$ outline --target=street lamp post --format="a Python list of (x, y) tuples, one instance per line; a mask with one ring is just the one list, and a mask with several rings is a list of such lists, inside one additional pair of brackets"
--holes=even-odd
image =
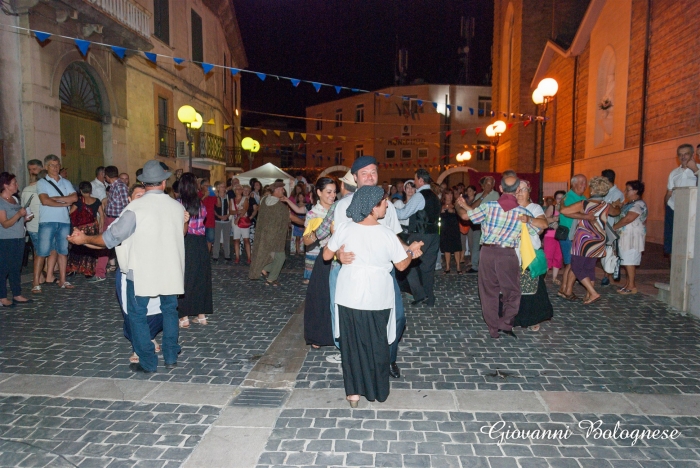
[(539, 106), (541, 105), (542, 113), (540, 120), (541, 132), (539, 167), (540, 172), (539, 183), (539, 195), (541, 200), (544, 201), (544, 178), (545, 142), (546, 114), (548, 105), (554, 98), (558, 90), (558, 83), (552, 78), (544, 78), (538, 85), (532, 95), (532, 99), (535, 104)]
[(184, 105), (178, 109), (178, 120), (185, 126), (189, 152), (188, 159), (189, 157), (189, 172), (192, 172), (193, 160), (193, 140), (192, 129), (197, 129), (201, 128), (203, 121), (202, 117), (192, 106)]
[(494, 172), (498, 171), (497, 166), (497, 154), (498, 144), (501, 136), (505, 131), (507, 127), (504, 121), (499, 120), (486, 127), (485, 131), (486, 135), (490, 138), (494, 145)]

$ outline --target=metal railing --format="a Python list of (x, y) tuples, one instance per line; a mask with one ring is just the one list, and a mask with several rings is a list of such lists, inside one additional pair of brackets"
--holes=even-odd
[(242, 159), (241, 158), (241, 148), (232, 146), (225, 147), (226, 163), (227, 167), (234, 167), (241, 164)]
[(176, 129), (163, 125), (157, 124), (156, 128), (158, 139), (158, 155), (163, 157), (174, 158), (176, 157)]
[(205, 158), (226, 163), (226, 158), (224, 150), (226, 140), (222, 137), (211, 133), (199, 131), (194, 134), (195, 148), (194, 157)]
[(87, 0), (92, 5), (139, 34), (147, 39), (150, 39), (151, 33), (151, 13), (136, 3), (131, 0)]

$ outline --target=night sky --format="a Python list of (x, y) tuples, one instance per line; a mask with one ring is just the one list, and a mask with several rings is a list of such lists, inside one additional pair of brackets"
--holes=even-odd
[[(458, 49), (465, 44), (460, 35), (460, 17), (475, 17), (475, 32), (470, 55), (470, 85), (490, 85), (493, 18), (493, 0), (233, 0), (250, 70), (372, 91), (394, 85), (394, 71), (397, 46), (408, 49), (408, 83), (418, 78), (433, 84), (459, 84), (460, 68)], [(255, 75), (244, 73), (242, 77), (242, 94), (243, 124), (251, 127), (271, 117), (244, 112), (248, 110), (287, 115), (303, 116), (306, 106), (349, 96), (351, 91), (343, 91), (338, 96), (333, 88), (322, 88), (318, 94), (310, 83), (302, 83), (295, 89), (289, 80), (278, 80), (268, 77), (263, 83)], [(303, 120), (291, 120), (290, 128), (304, 128)]]

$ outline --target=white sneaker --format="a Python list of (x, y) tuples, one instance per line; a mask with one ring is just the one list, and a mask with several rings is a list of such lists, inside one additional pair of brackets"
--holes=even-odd
[(341, 354), (339, 352), (338, 354), (334, 354), (326, 357), (327, 362), (333, 363), (336, 364), (341, 364), (342, 362)]

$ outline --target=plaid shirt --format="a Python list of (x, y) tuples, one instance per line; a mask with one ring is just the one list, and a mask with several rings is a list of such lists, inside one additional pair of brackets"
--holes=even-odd
[[(477, 208), (467, 212), (470, 220), (474, 223), (480, 223), (482, 227), (481, 244), (495, 244), (505, 247), (510, 247), (514, 248), (519, 245), (521, 230), (520, 222), (517, 217), (522, 214), (533, 216), (528, 210), (519, 206), (507, 212), (503, 210), (498, 202), (483, 203)], [(528, 224), (528, 229), (531, 235), (537, 235), (537, 231), (533, 227)]]
[(319, 227), (315, 232), (317, 239), (320, 240), (326, 239), (328, 237), (332, 234), (331, 229), (332, 224), (334, 219), (334, 213), (339, 200), (330, 207), (326, 214), (322, 223)]
[(106, 216), (114, 218), (118, 218), (123, 210), (128, 204), (128, 188), (121, 179), (118, 179), (111, 184), (108, 194), (108, 202), (106, 206), (105, 213)]

